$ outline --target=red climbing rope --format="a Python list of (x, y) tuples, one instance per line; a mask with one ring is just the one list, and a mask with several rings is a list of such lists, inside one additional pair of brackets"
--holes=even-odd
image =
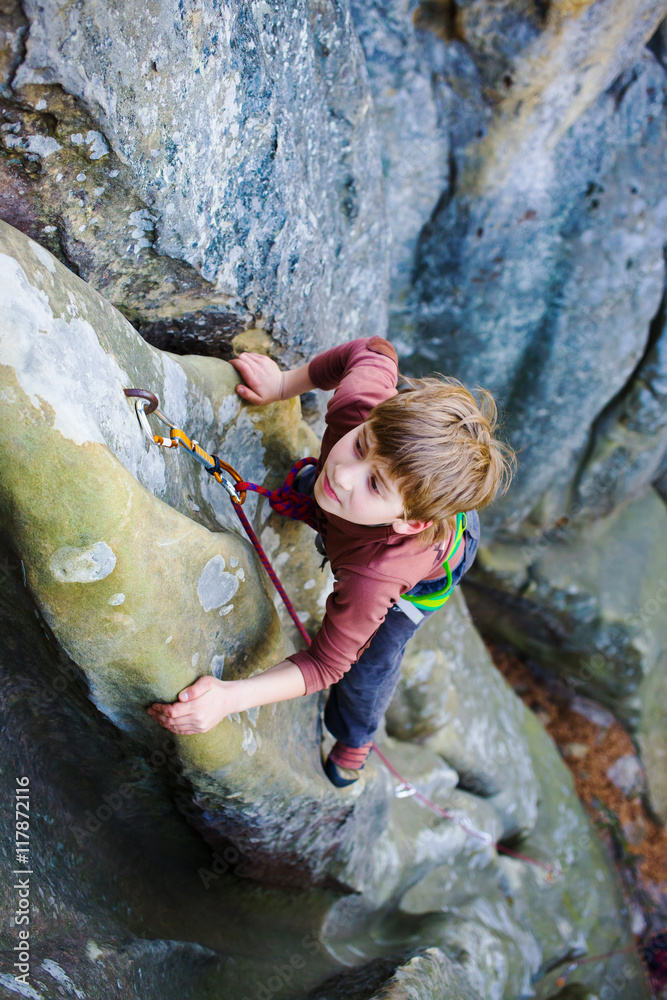
[[(228, 492), (233, 506), (246, 533), (305, 643), (310, 647), (311, 641), (258, 538), (242, 508), (247, 491), (253, 491), (265, 497), (276, 512), (304, 522), (317, 531), (314, 499), (293, 489), (295, 478), (304, 467), (317, 464), (316, 458), (308, 457), (297, 461), (288, 474), (283, 486), (271, 492), (263, 486), (242, 480), (238, 472), (214, 454), (207, 453), (199, 444), (170, 422), (158, 409), (159, 401), (153, 393), (140, 389), (124, 389), (126, 397), (136, 397), (136, 412), (141, 426), (151, 442), (164, 447), (182, 447), (201, 463), (205, 468)], [(398, 798), (412, 796), (437, 814), (460, 825), (468, 834), (503, 852), (546, 869), (551, 879), (555, 871), (551, 866), (494, 843), (490, 835), (475, 829), (467, 819), (460, 819), (450, 812), (440, 807), (421, 793), (394, 768), (374, 742), (371, 747), (389, 770), (402, 783), (394, 790)], [(170, 428), (170, 439), (154, 435), (146, 419), (151, 412)], [(231, 480), (224, 477), (223, 472), (230, 476)]]
[[(233, 502), (233, 506), (245, 530), (270, 578), (284, 603), (286, 608), (305, 642), (309, 645), (311, 641), (309, 636), (298, 617), (293, 605), (278, 578), (267, 556), (245, 514), (239, 501)], [(243, 487), (247, 489), (254, 484), (242, 483)]]
[(317, 465), (317, 459), (308, 457), (298, 461), (292, 468), (286, 478), (284, 485), (270, 492), (266, 487), (249, 482), (241, 481), (236, 483), (235, 489), (252, 491), (261, 495), (268, 499), (270, 505), (277, 513), (307, 523), (313, 530), (318, 530), (315, 512), (315, 502), (312, 497), (297, 491), (293, 488), (293, 484), (299, 472), (308, 465)]
[(406, 797), (410, 795), (437, 814), (456, 823), (468, 834), (480, 840), (488, 846), (493, 846), (497, 851), (541, 867), (548, 872), (549, 880), (553, 878), (556, 869), (546, 863), (512, 850), (497, 842), (493, 842), (490, 835), (473, 827), (466, 818), (461, 819), (447, 809), (439, 806), (420, 792), (410, 783), (406, 781), (374, 743), (371, 747), (387, 768), (402, 784), (399, 788), (399, 797)]

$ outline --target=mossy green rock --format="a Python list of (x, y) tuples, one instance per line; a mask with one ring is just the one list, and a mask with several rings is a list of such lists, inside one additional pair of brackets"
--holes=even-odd
[[(226, 494), (189, 456), (149, 444), (122, 389), (130, 384), (155, 390), (165, 413), (210, 451), (217, 451), (251, 481), (279, 482), (294, 457), (316, 444), (300, 423), (298, 401), (259, 410), (240, 404), (231, 367), (218, 359), (177, 359), (150, 348), (113, 308), (36, 244), (4, 224), (0, 228), (2, 282), (0, 424), (2, 562), (3, 758), (10, 762), (8, 798), (13, 774), (29, 774), (34, 805), (35, 892), (35, 980), (49, 1000), (64, 982), (98, 1000), (118, 981), (131, 997), (238, 1000), (280, 984), (299, 999), (349, 968), (374, 991), (407, 987), (418, 997), (511, 997), (590, 932), (586, 915), (555, 935), (531, 930), (568, 920), (567, 900), (559, 891), (532, 894), (526, 873), (508, 890), (494, 845), (512, 823), (511, 790), (503, 781), (468, 790), (435, 748), (469, 776), (489, 765), (478, 745), (456, 749), (442, 717), (415, 718), (414, 733), (428, 732), (427, 745), (387, 740), (382, 745), (401, 774), (454, 820), (392, 794), (393, 780), (375, 756), (351, 790), (336, 791), (321, 772), (318, 696), (242, 713), (201, 736), (171, 738), (144, 711), (154, 699), (172, 700), (180, 689), (205, 672), (238, 678), (271, 665), (293, 647), (255, 554), (241, 533)], [(250, 498), (248, 514), (284, 571), (298, 609), (314, 627), (329, 583), (304, 525), (290, 525)], [(472, 664), (461, 688), (462, 719), (471, 722), (488, 699), (489, 678), (468, 622), (464, 640), (454, 635), (454, 663)], [(510, 691), (497, 685), (497, 710), (528, 757), (515, 773), (530, 776), (536, 764)], [(459, 891), (472, 902), (442, 927), (449, 890), (434, 874), (455, 862)], [(614, 880), (603, 867), (601, 882), (586, 885), (598, 908), (609, 905)], [(527, 777), (527, 791), (517, 806), (518, 828), (538, 827)], [(562, 788), (550, 787), (549, 825), (562, 807)], [(475, 705), (473, 668), (486, 677)], [(568, 824), (551, 841), (567, 850)], [(8, 927), (1, 946), (11, 955), (13, 929)], [(582, 809), (573, 801), (571, 814), (584, 824)], [(482, 903), (496, 882), (491, 909)], [(11, 913), (12, 889), (1, 900)], [(540, 747), (555, 767), (557, 753)]]

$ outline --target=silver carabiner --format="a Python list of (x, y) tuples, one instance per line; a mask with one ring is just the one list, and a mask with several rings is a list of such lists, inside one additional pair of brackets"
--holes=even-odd
[[(153, 434), (148, 421), (146, 411), (152, 412), (149, 401), (144, 398), (136, 398), (135, 407), (139, 423), (152, 444), (167, 448), (178, 448), (178, 441)], [(161, 416), (156, 409), (156, 415)]]
[(416, 793), (416, 788), (408, 782), (403, 782), (394, 787), (394, 796), (399, 799), (406, 798), (412, 796)]

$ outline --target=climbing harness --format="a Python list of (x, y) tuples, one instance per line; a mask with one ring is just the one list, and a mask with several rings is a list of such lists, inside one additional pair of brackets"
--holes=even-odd
[(402, 599), (409, 602), (421, 611), (430, 611), (439, 609), (447, 602), (453, 591), (451, 570), (449, 564), (449, 559), (456, 551), (463, 535), (467, 524), (467, 518), (465, 513), (458, 513), (456, 519), (456, 527), (455, 538), (448, 557), (443, 563), (446, 577), (446, 583), (444, 587), (434, 593), (421, 596), (414, 596), (404, 595)]
[[(290, 471), (283, 486), (273, 491), (259, 485), (244, 481), (235, 469), (216, 455), (207, 453), (201, 446), (173, 424), (160, 412), (157, 396), (147, 390), (130, 388), (124, 390), (126, 397), (135, 397), (135, 409), (140, 424), (151, 443), (168, 448), (182, 447), (202, 464), (229, 495), (233, 506), (251, 542), (299, 632), (309, 647), (311, 641), (242, 508), (248, 491), (252, 491), (265, 497), (276, 512), (306, 523), (317, 531), (314, 500), (292, 488), (301, 469), (318, 461), (311, 457), (299, 460)], [(540, 867), (547, 872), (547, 881), (552, 881), (559, 872), (558, 868), (510, 849), (492, 839), (490, 834), (476, 829), (467, 817), (460, 817), (433, 802), (402, 776), (373, 741), (372, 749), (388, 770), (400, 783), (393, 788), (396, 799), (413, 797), (436, 814), (459, 825), (465, 832), (486, 846), (517, 859)], [(422, 610), (435, 610), (445, 604), (453, 590), (451, 573), (448, 560), (444, 561), (447, 583), (439, 592), (421, 597), (402, 597), (421, 616)], [(557, 986), (563, 986), (567, 977), (581, 964), (646, 947), (647, 942), (665, 932), (661, 931), (642, 942), (599, 955), (587, 956), (571, 961), (557, 981)], [(153, 433), (146, 418), (152, 413), (171, 430), (168, 439)], [(455, 538), (449, 557), (455, 552), (466, 526), (466, 514), (458, 514)]]

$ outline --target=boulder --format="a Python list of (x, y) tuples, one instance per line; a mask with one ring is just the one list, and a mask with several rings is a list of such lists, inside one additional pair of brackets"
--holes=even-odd
[(665, 649), (667, 645), (667, 560), (664, 546), (658, 543), (667, 534), (667, 512), (654, 490), (590, 523), (570, 522), (531, 545), (497, 545), (481, 553), (467, 592), (474, 620), (496, 638), (508, 641), (565, 678), (573, 693), (586, 693), (609, 707), (637, 734), (646, 753), (644, 760), (652, 803), (660, 816), (665, 817)]
[[(495, 848), (512, 809), (506, 785), (475, 792), (428, 746), (386, 739), (381, 743), (395, 768), (449, 817), (392, 794), (393, 778), (375, 757), (353, 789), (337, 791), (324, 778), (319, 757), (320, 733), (317, 696), (243, 713), (201, 736), (168, 738), (144, 711), (156, 699), (172, 700), (180, 689), (204, 672), (235, 678), (265, 668), (292, 648), (292, 634), (282, 627), (258, 560), (236, 525), (225, 493), (185, 453), (158, 451), (144, 436), (122, 388), (134, 384), (157, 391), (164, 412), (209, 450), (217, 450), (251, 480), (279, 478), (286, 455), (313, 442), (300, 424), (297, 401), (251, 411), (234, 393), (236, 375), (226, 362), (211, 358), (175, 358), (151, 348), (113, 308), (37, 244), (3, 224), (2, 236), (2, 475), (0, 515), (6, 554), (1, 642), (8, 723), (2, 728), (3, 754), (43, 798), (35, 819), (35, 859), (58, 851), (48, 877), (63, 909), (38, 904), (43, 974), (102, 998), (112, 977), (150, 998), (157, 987), (153, 982), (142, 992), (143, 975), (156, 976), (160, 997), (182, 996), (182, 982), (191, 980), (193, 995), (236, 998), (276, 986), (302, 997), (353, 967), (358, 981), (377, 972), (367, 996), (405, 966), (415, 995), (431, 996), (434, 982), (473, 998), (479, 982), (501, 996), (571, 953), (572, 942), (589, 936), (588, 911), (564, 928), (567, 894), (545, 887), (526, 904), (526, 918), (509, 916), (510, 895), (518, 914), (531, 876), (521, 868), (510, 893), (502, 881), (491, 910), (481, 908), (478, 869), (493, 882), (504, 869)], [(305, 592), (296, 607), (313, 615), (328, 584), (302, 524), (280, 536), (275, 515), (248, 499), (249, 518), (274, 547)], [(448, 929), (431, 916), (405, 920), (397, 905), (455, 859), (460, 890), (476, 901)], [(580, 890), (604, 895), (607, 918), (624, 927), (620, 912), (609, 905), (615, 882), (607, 868), (587, 887), (582, 871), (597, 849), (593, 840), (581, 849)], [(455, 942), (483, 941), (496, 962), (442, 960)], [(497, 702), (519, 739), (521, 710), (506, 693)], [(552, 822), (571, 790), (556, 782), (550, 790)], [(546, 842), (569, 850), (569, 824), (545, 833)], [(530, 927), (555, 922), (561, 931), (537, 938)], [(571, 802), (572, 830), (586, 824), (582, 808)], [(473, 771), (481, 755), (476, 748), (459, 754)], [(531, 742), (521, 774), (537, 773)], [(559, 758), (551, 744), (538, 750), (554, 767)], [(461, 703), (471, 700), (474, 686), (466, 677)], [(437, 727), (426, 723), (436, 747)], [(480, 688), (478, 712), (488, 696)], [(526, 824), (528, 793), (521, 804)]]

